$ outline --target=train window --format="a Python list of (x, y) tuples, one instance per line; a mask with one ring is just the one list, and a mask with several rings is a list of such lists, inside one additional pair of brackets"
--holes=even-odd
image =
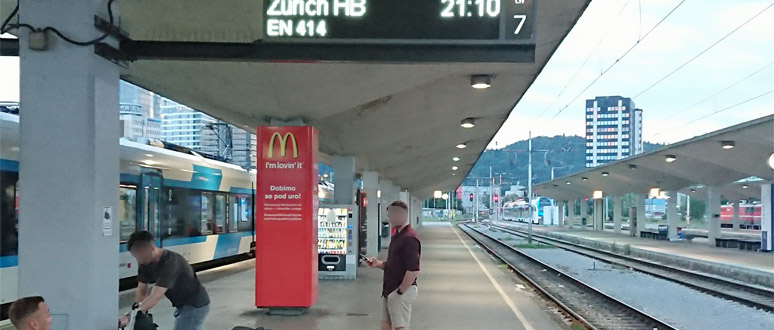
[(237, 195), (237, 202), (239, 206), (238, 223), (238, 231), (248, 231), (252, 230), (252, 197), (249, 195)]
[(239, 221), (239, 217), (240, 211), (238, 202), (238, 196), (232, 195), (228, 198), (230, 199), (229, 204), (229, 232), (238, 232), (237, 225)]
[(17, 186), (18, 172), (2, 171), (0, 174), (0, 256), (6, 256), (17, 255), (18, 249), (18, 190)]
[(220, 233), (225, 232), (225, 227), (226, 217), (225, 213), (226, 209), (226, 196), (219, 194), (215, 196), (215, 219), (214, 217), (215, 223), (215, 229), (216, 233)]
[(136, 188), (132, 186), (121, 186), (119, 189), (119, 195), (118, 212), (120, 232), (120, 242), (126, 242), (131, 234), (136, 230), (136, 212), (137, 208), (136, 199)]
[(184, 188), (172, 188), (167, 193), (165, 200), (167, 201), (166, 208), (166, 217), (164, 226), (167, 232), (163, 233), (164, 238), (193, 237), (202, 235), (201, 228), (201, 222), (202, 198), (200, 193), (196, 191)]
[(213, 233), (214, 225), (214, 196), (212, 193), (204, 192), (201, 198), (201, 231), (203, 235), (208, 235)]

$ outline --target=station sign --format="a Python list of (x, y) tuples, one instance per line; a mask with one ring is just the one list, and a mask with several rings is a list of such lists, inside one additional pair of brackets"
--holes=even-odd
[(264, 0), (264, 42), (335, 43), (374, 44), (529, 44), (534, 45), (535, 0), (302, 0)]

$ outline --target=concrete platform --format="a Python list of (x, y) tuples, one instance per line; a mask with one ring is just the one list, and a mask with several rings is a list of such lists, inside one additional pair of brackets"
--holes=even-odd
[[(598, 231), (540, 226), (536, 225), (532, 228), (540, 234), (590, 246), (610, 250), (614, 243), (619, 250), (628, 244), (631, 251), (631, 255), (663, 263), (682, 267), (758, 285), (774, 288), (774, 254), (770, 253), (746, 251), (732, 248), (719, 248), (707, 245), (706, 241), (699, 239), (692, 241), (660, 241), (628, 236), (628, 234), (617, 234), (611, 231)], [(497, 224), (525, 229), (527, 224), (500, 221)]]
[[(490, 330), (509, 329), (569, 329), (560, 316), (528, 289), (524, 289), (512, 274), (497, 265), (467, 237), (447, 223), (428, 223), (418, 231), (422, 244), (422, 270), (419, 277), (419, 294), (413, 310), (412, 329), (486, 329)], [(343, 281), (319, 281), (319, 302), (302, 316), (271, 316), (253, 306), (254, 260), (239, 263), (199, 274), (212, 298), (212, 308), (204, 329), (229, 330), (235, 326), (262, 327), (275, 330), (316, 329), (379, 329), (380, 316), (381, 270), (360, 267), (357, 280)], [(152, 312), (161, 329), (171, 329), (173, 308), (165, 298)], [(128, 292), (121, 297), (121, 311), (128, 309), (132, 302), (134, 293)]]

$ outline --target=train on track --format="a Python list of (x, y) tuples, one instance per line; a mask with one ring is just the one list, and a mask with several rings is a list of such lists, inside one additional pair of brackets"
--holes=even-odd
[[(118, 244), (120, 280), (132, 279), (137, 274), (137, 264), (127, 250), (125, 242), (135, 230), (147, 230), (154, 234), (157, 246), (180, 253), (195, 267), (207, 264), (247, 258), (254, 244), (253, 197), (256, 177), (255, 172), (182, 147), (155, 140), (141, 143), (120, 139), (120, 177), (116, 180), (119, 193), (118, 208), (113, 213), (118, 221)], [(18, 223), (25, 221), (18, 214), (19, 196), (25, 192), (19, 189), (19, 115), (0, 112), (0, 303), (5, 307), (17, 298), (18, 268)], [(321, 201), (325, 201), (327, 196), (333, 196), (331, 184), (323, 183), (318, 185)]]

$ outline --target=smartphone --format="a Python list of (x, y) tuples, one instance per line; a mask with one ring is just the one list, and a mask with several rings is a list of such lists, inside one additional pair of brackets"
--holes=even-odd
[(360, 255), (363, 260), (365, 261), (369, 261), (369, 257), (364, 254), (362, 254)]

